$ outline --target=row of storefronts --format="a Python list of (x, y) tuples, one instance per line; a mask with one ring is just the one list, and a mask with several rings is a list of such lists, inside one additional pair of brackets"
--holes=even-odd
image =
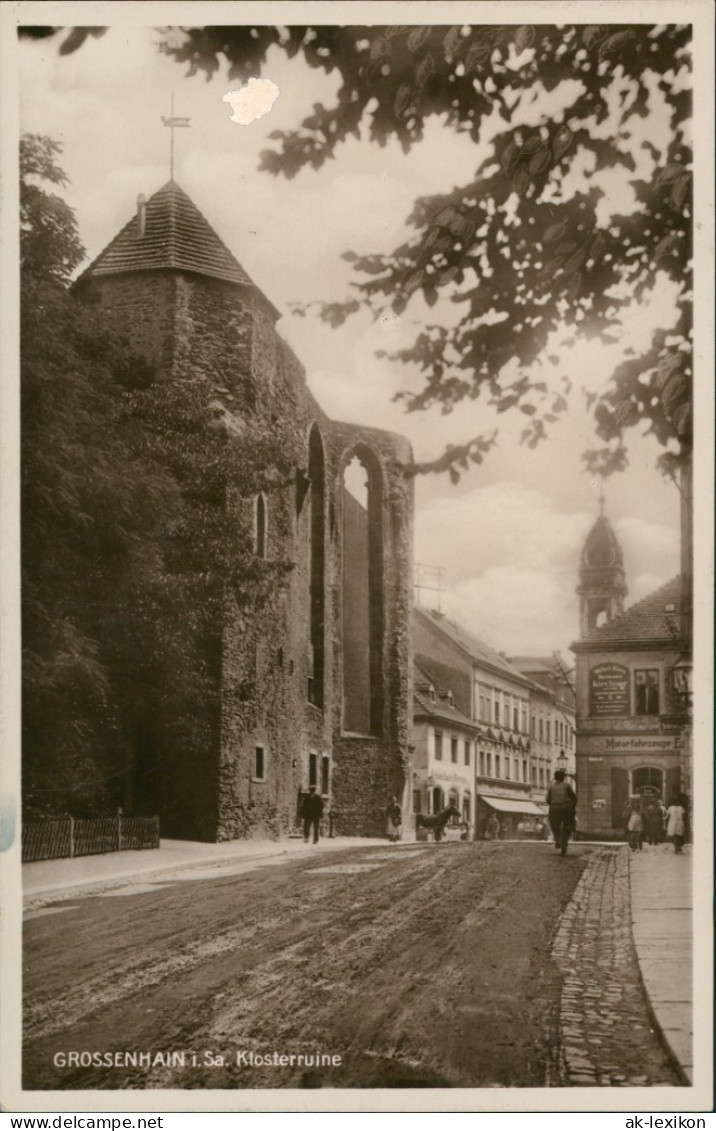
[(575, 773), (575, 728), (574, 695), (568, 670), (559, 656), (508, 658), (441, 613), (419, 607), (414, 610), (413, 639), (415, 653), (411, 807), (413, 812), (434, 814), (452, 805), (461, 814), (452, 821), (462, 826), (467, 839), (482, 839), (486, 836), (538, 835), (547, 822), (546, 790), (558, 766)]
[(435, 813), (451, 805), (459, 811), (464, 832), (471, 840), (494, 834), (497, 822), (501, 836), (539, 835), (547, 817), (546, 790), (557, 768), (563, 768), (577, 788), (579, 834), (610, 838), (623, 836), (625, 811), (633, 797), (650, 795), (667, 805), (676, 795), (689, 808), (691, 753), (690, 654), (686, 646), (690, 617), (681, 576), (629, 608), (623, 607), (627, 591), (621, 547), (606, 516), (601, 512), (584, 543), (579, 565), (580, 637), (572, 646), (577, 666), (570, 670), (559, 655), (506, 657), (439, 612), (418, 607), (413, 614), (414, 692), (410, 806), (414, 812)]

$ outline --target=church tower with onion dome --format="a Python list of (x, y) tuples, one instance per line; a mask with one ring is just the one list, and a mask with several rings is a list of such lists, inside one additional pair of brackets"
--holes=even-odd
[(612, 621), (624, 612), (624, 601), (628, 591), (625, 578), (622, 549), (611, 525), (604, 513), (604, 496), (600, 496), (600, 514), (588, 535), (581, 554), (577, 593), (580, 599), (580, 636), (583, 640), (593, 630)]

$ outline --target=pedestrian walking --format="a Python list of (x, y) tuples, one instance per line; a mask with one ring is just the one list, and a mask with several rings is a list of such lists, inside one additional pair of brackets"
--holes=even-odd
[(488, 820), (484, 836), (486, 840), (496, 839), (499, 837), (500, 829), (500, 824), (496, 814), (493, 813)]
[(402, 838), (402, 811), (396, 796), (393, 796), (386, 810), (386, 832), (388, 840), (393, 843), (397, 843)]
[(304, 798), (301, 810), (301, 815), (303, 822), (304, 842), (308, 843), (311, 830), (313, 828), (313, 844), (318, 843), (320, 834), (319, 829), (319, 825), (323, 812), (323, 803), (322, 799), (316, 792), (316, 786), (312, 784), (309, 788), (309, 793)]
[(574, 832), (577, 800), (576, 793), (570, 784), (565, 781), (566, 773), (560, 769), (555, 772), (553, 781), (548, 788), (546, 800), (549, 807), (549, 824), (555, 839), (555, 848), (565, 854), (569, 835)]
[(667, 814), (667, 837), (673, 841), (675, 853), (679, 854), (682, 852), (685, 835), (685, 809), (681, 804), (673, 803), (668, 807)]

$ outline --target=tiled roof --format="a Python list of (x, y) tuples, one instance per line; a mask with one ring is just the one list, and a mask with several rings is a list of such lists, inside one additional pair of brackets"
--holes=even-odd
[(173, 269), (197, 273), (259, 290), (189, 197), (174, 181), (170, 180), (146, 201), (145, 226), (142, 234), (137, 213), (132, 218), (82, 274), (80, 279), (144, 270)]
[[(576, 647), (585, 642), (594, 643), (621, 642), (678, 641), (680, 633), (681, 591), (681, 577), (677, 576), (652, 594), (638, 602), (608, 623), (593, 629), (580, 641), (576, 643)], [(667, 606), (673, 606), (673, 611), (667, 611)]]
[[(438, 697), (434, 703), (425, 688), (430, 685), (435, 686), (429, 674), (416, 665), (415, 670), (414, 715), (426, 715), (474, 729), (478, 729), (470, 718), (453, 705), (452, 706), (446, 698)], [(448, 689), (435, 689), (439, 691)]]
[(495, 651), (467, 629), (450, 620), (442, 613), (417, 606), (414, 611), (416, 616), (422, 617), (432, 625), (437, 628), (457, 644), (476, 662), (483, 662), (501, 671), (506, 675), (523, 683), (529, 682), (525, 676), (504, 657)]

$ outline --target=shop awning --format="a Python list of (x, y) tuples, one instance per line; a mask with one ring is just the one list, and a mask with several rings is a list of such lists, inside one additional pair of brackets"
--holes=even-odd
[(499, 797), (483, 793), (478, 794), (487, 804), (499, 811), (534, 816), (545, 816), (547, 812), (545, 808), (528, 799), (511, 799)]

